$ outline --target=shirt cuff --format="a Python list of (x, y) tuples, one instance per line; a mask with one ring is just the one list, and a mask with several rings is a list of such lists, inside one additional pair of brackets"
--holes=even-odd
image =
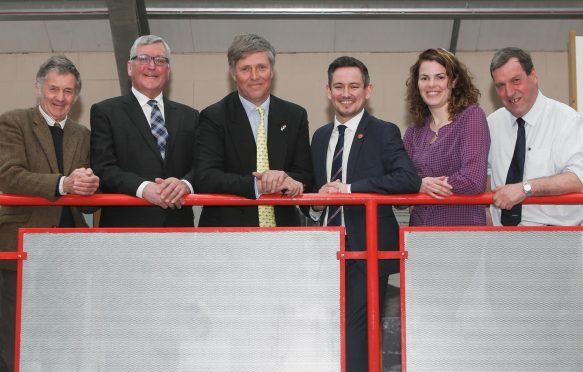
[(136, 196), (140, 198), (143, 198), (143, 192), (146, 186), (150, 183), (153, 183), (150, 181), (144, 181), (138, 188), (136, 192)]
[(66, 192), (64, 190), (64, 182), (65, 176), (61, 176), (59, 180), (58, 190), (60, 195), (66, 195)]
[(320, 219), (325, 209), (321, 211), (317, 211), (310, 207), (309, 212), (310, 217), (313, 221), (318, 222)]
[(254, 178), (254, 186), (255, 196), (257, 200), (261, 195), (261, 192), (260, 194), (257, 186), (257, 180), (255, 176)]
[(347, 184), (347, 193), (351, 193), (351, 184)]
[(194, 194), (194, 190), (192, 184), (188, 181), (184, 179), (180, 180), (187, 184), (188, 188), (189, 188), (190, 194)]

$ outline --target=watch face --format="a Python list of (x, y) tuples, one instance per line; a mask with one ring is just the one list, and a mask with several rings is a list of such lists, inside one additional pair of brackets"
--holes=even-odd
[(531, 185), (527, 182), (526, 181), (523, 185), (523, 189), (527, 196), (531, 196), (532, 190), (532, 189)]

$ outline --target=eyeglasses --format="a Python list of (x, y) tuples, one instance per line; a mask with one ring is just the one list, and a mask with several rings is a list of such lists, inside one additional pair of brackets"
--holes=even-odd
[(150, 61), (153, 61), (156, 66), (163, 66), (169, 64), (169, 59), (165, 57), (159, 56), (153, 57), (146, 55), (138, 55), (133, 57), (130, 59), (138, 62), (139, 64), (146, 65), (150, 63)]

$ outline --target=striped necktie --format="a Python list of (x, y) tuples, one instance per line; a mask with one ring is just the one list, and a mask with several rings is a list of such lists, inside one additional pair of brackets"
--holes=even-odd
[[(342, 181), (342, 164), (344, 145), (344, 137), (346, 126), (344, 125), (338, 125), (338, 140), (335, 148), (333, 160), (331, 169), (330, 182), (337, 180)], [(328, 209), (327, 226), (340, 226), (342, 221), (342, 205), (330, 205)]]
[[(260, 115), (260, 120), (256, 138), (257, 154), (256, 162), (257, 172), (261, 173), (269, 170), (269, 161), (265, 125), (265, 110), (261, 107), (256, 107)], [(258, 206), (259, 222), (259, 227), (275, 227), (276, 225), (274, 207), (265, 205), (267, 206)]]

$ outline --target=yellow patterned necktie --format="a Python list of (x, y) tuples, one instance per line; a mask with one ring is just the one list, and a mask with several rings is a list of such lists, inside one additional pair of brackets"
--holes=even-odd
[[(269, 169), (269, 163), (265, 124), (265, 116), (264, 118), (265, 110), (261, 107), (256, 107), (260, 115), (260, 120), (256, 138), (257, 154), (256, 164), (257, 172), (263, 173)], [(265, 205), (266, 206), (258, 206), (259, 222), (259, 227), (275, 227), (276, 225), (274, 207)]]

